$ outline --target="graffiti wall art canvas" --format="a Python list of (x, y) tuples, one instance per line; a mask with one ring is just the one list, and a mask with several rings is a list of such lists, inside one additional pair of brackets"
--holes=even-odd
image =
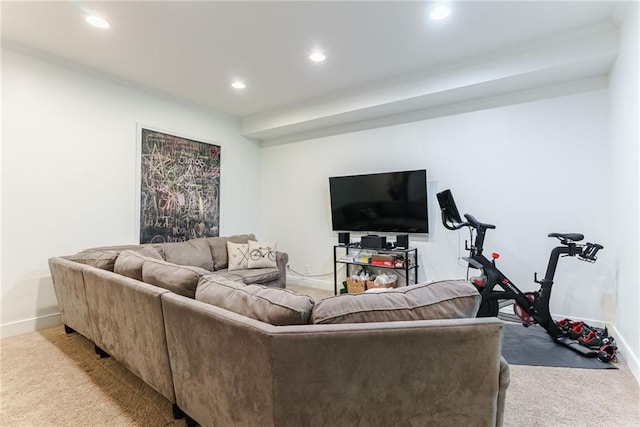
[(219, 235), (220, 201), (220, 146), (208, 143), (201, 142), (140, 127), (141, 134), (140, 215), (140, 243), (155, 243), (184, 241), (202, 237), (214, 237)]

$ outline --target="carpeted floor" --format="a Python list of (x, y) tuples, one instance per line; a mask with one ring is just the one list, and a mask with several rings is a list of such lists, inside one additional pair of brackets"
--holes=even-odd
[[(66, 335), (62, 326), (3, 339), (0, 344), (0, 425), (8, 427), (37, 426), (185, 426), (184, 420), (174, 420), (170, 403), (111, 358), (100, 359), (94, 352), (92, 343), (78, 334)], [(507, 395), (505, 426), (640, 426), (640, 387), (626, 366), (618, 362), (618, 370), (594, 370), (524, 366), (511, 365), (511, 383)], [(320, 291), (308, 290), (308, 294), (321, 298)]]
[(128, 371), (112, 358), (101, 359), (95, 354), (93, 343), (78, 334), (66, 335), (62, 326), (2, 339), (0, 346), (0, 427), (31, 426), (184, 426), (184, 420), (173, 420), (171, 403)]

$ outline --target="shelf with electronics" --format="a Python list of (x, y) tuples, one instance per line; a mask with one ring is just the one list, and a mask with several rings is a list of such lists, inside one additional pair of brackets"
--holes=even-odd
[[(399, 247), (392, 244), (384, 248), (363, 247), (360, 243), (345, 243), (334, 246), (334, 294), (343, 293), (359, 293), (372, 288), (383, 288), (396, 287), (403, 284), (418, 283), (418, 255), (417, 248), (405, 247)], [(338, 277), (339, 265), (346, 265), (345, 279), (341, 282)], [(339, 288), (339, 283), (343, 285)]]
[[(334, 246), (334, 293), (338, 294), (338, 284), (347, 283), (345, 291), (352, 292), (347, 285), (352, 284), (353, 292), (362, 292), (371, 287), (387, 287), (397, 285), (416, 283), (418, 278), (418, 260), (417, 249), (409, 247), (409, 234), (426, 234), (429, 230), (427, 195), (427, 169), (391, 171), (329, 177), (329, 188), (332, 230), (338, 233), (339, 244)], [(349, 237), (351, 232), (362, 233), (404, 233), (396, 235), (396, 243), (387, 243), (385, 235), (368, 234), (361, 237), (359, 243), (352, 243)], [(377, 274), (375, 280), (372, 274)]]

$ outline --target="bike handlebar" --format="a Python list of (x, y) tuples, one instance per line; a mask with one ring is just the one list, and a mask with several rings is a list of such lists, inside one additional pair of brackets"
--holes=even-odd
[(581, 259), (588, 262), (595, 262), (597, 259), (596, 255), (598, 251), (604, 248), (602, 245), (595, 243), (588, 243), (584, 247), (579, 257)]
[(469, 214), (464, 214), (464, 216), (467, 220), (469, 224), (470, 225), (477, 230), (482, 229), (495, 229), (496, 227), (495, 225), (483, 223), (479, 222), (476, 218)]

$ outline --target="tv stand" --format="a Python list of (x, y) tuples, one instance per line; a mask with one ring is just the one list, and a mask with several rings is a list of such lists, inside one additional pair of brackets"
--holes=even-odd
[[(334, 245), (334, 295), (338, 295), (338, 265), (343, 263), (346, 267), (346, 277), (350, 277), (350, 266), (361, 266), (367, 269), (382, 269), (402, 271), (406, 281), (406, 285), (418, 283), (418, 256), (417, 248), (374, 249), (361, 247), (360, 243), (351, 243), (347, 245)], [(400, 255), (405, 261), (400, 265), (387, 266), (374, 264), (371, 261), (365, 262), (354, 258), (366, 255)], [(411, 276), (413, 276), (413, 283), (411, 283)]]

